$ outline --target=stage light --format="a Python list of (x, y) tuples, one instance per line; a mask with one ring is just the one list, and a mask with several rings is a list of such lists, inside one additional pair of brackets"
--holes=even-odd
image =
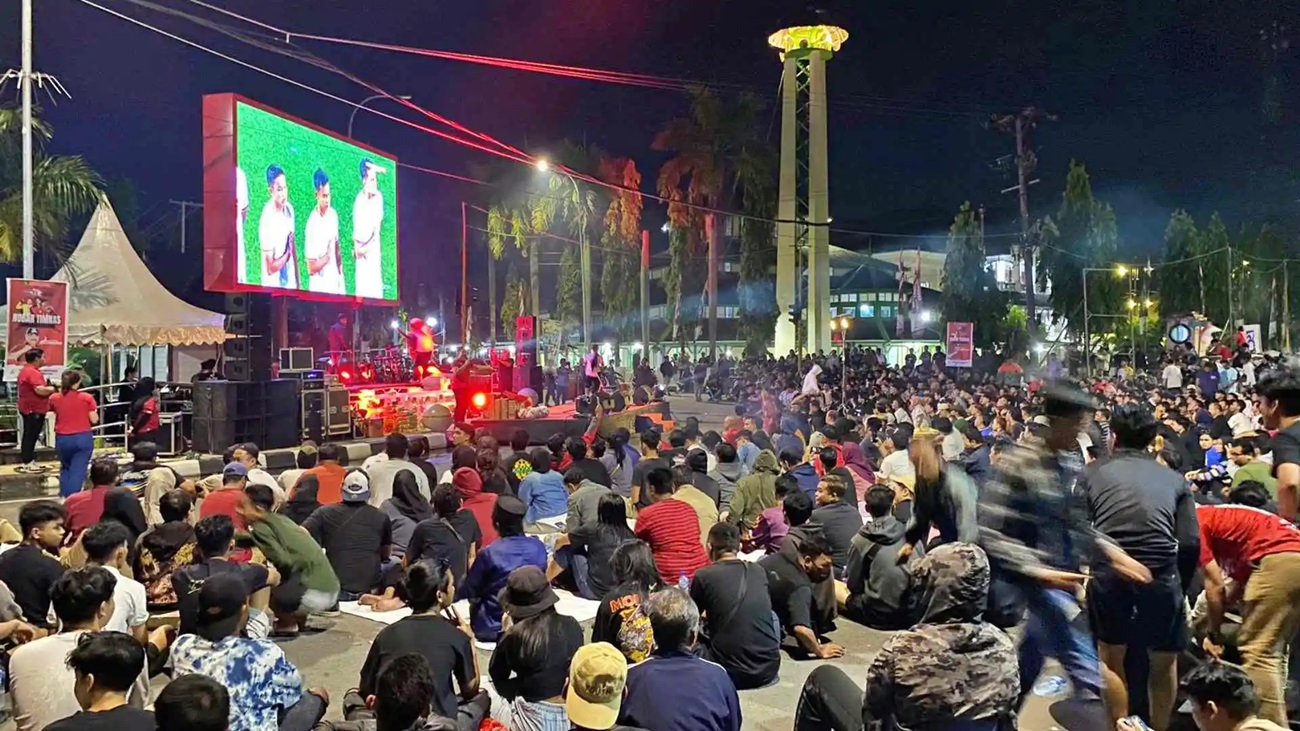
[(338, 371), (338, 375), (340, 380), (346, 382), (351, 382), (353, 379), (353, 373), (350, 368), (344, 367)]
[(475, 409), (480, 410), (484, 409), (487, 405), (488, 397), (486, 393), (482, 392), (475, 392), (471, 398), (471, 403)]
[(1044, 353), (1046, 349), (1045, 345), (1041, 343), (1038, 343), (1033, 346), (1033, 349), (1036, 354), (1040, 354)]
[(535, 163), (535, 166), (537, 170), (544, 173), (549, 171), (550, 167), (550, 164), (548, 160), (544, 158), (538, 158)]
[(375, 370), (371, 364), (366, 363), (361, 365), (357, 375), (361, 383), (368, 383), (373, 382), (375, 375)]

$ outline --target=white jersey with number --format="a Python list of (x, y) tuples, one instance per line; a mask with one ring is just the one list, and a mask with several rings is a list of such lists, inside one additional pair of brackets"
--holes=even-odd
[(336, 255), (339, 235), (339, 226), (337, 212), (331, 206), (322, 214), (319, 207), (313, 207), (305, 227), (304, 254), (309, 263), (326, 256), (328, 261), (319, 272), (309, 275), (308, 290), (314, 292), (340, 294), (344, 294), (343, 280)]
[(273, 201), (268, 201), (264, 207), (259, 222), (259, 238), (262, 261), (262, 287), (273, 287), (296, 288), (296, 274), (294, 270), (294, 260), (292, 255), (280, 272), (271, 272), (267, 265), (267, 258), (279, 258), (294, 245), (294, 216), (292, 206), (287, 201), (283, 211), (277, 210)]
[(382, 194), (377, 192), (371, 195), (362, 190), (356, 197), (353, 210), (353, 241), (366, 244), (366, 254), (356, 258), (354, 295), (359, 297), (382, 298), (384, 294), (381, 260), (381, 245), (380, 235), (384, 211)]

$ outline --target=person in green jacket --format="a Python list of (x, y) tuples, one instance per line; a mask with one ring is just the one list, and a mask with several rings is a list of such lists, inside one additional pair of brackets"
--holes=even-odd
[(327, 612), (336, 609), (340, 584), (323, 549), (315, 542), (309, 533), (286, 516), (273, 512), (274, 494), (267, 485), (251, 484), (246, 487), (244, 499), (238, 510), (245, 521), (254, 543), (282, 576), (280, 584), (272, 591), (270, 607), (276, 617), (275, 634), (295, 635), (305, 623), (307, 615), (313, 612)]
[(1237, 469), (1232, 478), (1231, 486), (1235, 487), (1246, 481), (1257, 481), (1264, 485), (1271, 497), (1276, 499), (1278, 484), (1272, 473), (1272, 465), (1261, 460), (1261, 451), (1260, 436), (1242, 436), (1229, 441), (1228, 454), (1233, 463), (1237, 465)]
[(742, 530), (753, 528), (763, 510), (776, 506), (776, 479), (780, 471), (776, 455), (771, 450), (762, 450), (755, 459), (754, 466), (750, 474), (738, 480), (727, 511), (722, 517), (723, 521), (741, 526)]

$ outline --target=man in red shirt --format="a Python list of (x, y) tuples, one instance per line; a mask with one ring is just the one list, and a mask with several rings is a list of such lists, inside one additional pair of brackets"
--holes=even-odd
[(44, 429), (47, 414), (49, 410), (49, 396), (55, 392), (55, 388), (49, 385), (41, 369), (45, 365), (43, 349), (35, 348), (23, 355), (26, 361), (17, 378), (17, 405), (22, 423), (22, 434), (20, 448), (21, 464), (17, 470), (21, 472), (39, 472), (44, 470), (35, 465), (35, 449), (37, 441)]
[(225, 466), (223, 473), (222, 486), (205, 497), (200, 507), (200, 519), (215, 515), (225, 515), (231, 518), (235, 525), (237, 531), (246, 531), (245, 521), (237, 509), (243, 501), (244, 489), (247, 484), (247, 467), (239, 462), (231, 462)]
[(317, 501), (322, 505), (331, 505), (340, 503), (342, 499), (342, 484), (347, 471), (340, 463), (340, 447), (335, 444), (327, 443), (320, 446), (318, 452), (319, 465), (306, 471), (304, 475), (314, 475), (318, 481)]
[(654, 468), (644, 478), (650, 490), (650, 504), (638, 513), (635, 535), (650, 546), (658, 570), (665, 585), (673, 586), (678, 584), (683, 576), (689, 581), (694, 577), (695, 571), (709, 563), (701, 538), (698, 517), (694, 509), (688, 503), (673, 499), (674, 483), (671, 471), (664, 468)]
[(100, 521), (103, 511), (105, 493), (116, 486), (119, 473), (118, 465), (112, 459), (97, 459), (91, 463), (89, 473), (91, 488), (71, 495), (65, 500), (64, 507), (66, 513), (65, 526), (68, 543), (75, 542), (82, 532)]
[(1234, 594), (1242, 597), (1242, 623), (1238, 638), (1238, 646), (1243, 659), (1243, 668), (1252, 679), (1261, 700), (1260, 716), (1286, 727), (1284, 652), (1300, 628), (1300, 529), (1271, 513), (1244, 505), (1219, 505), (1197, 507), (1200, 532), (1200, 565), (1205, 581), (1205, 591), (1208, 607), (1207, 630), (1203, 648), (1217, 657), (1223, 650), (1223, 641), (1220, 630), (1228, 600), (1224, 577), (1225, 573), (1234, 580)]

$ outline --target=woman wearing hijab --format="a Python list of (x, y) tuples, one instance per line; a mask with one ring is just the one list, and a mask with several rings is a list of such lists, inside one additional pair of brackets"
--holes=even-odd
[(485, 548), (498, 538), (498, 534), (492, 522), (493, 510), (499, 497), (495, 494), (484, 492), (481, 477), (475, 468), (463, 467), (453, 473), (452, 483), (462, 500), (462, 509), (468, 510), (473, 514), (482, 534), (481, 548)]
[(866, 507), (866, 493), (875, 482), (874, 471), (857, 442), (850, 440), (843, 442), (843, 451), (844, 465), (841, 469), (851, 477), (856, 497), (856, 504), (865, 518), (867, 514)]
[(381, 504), (381, 509), (390, 519), (393, 533), (392, 554), (393, 559), (399, 560), (404, 556), (412, 534), (417, 524), (432, 517), (433, 513), (430, 503), (421, 493), (414, 475), (409, 471), (404, 470), (397, 473), (394, 479), (392, 497)]
[(156, 396), (156, 381), (151, 377), (144, 377), (139, 380), (134, 389), (134, 399), (129, 410), (128, 419), (132, 442), (150, 442), (157, 443), (157, 437), (160, 426), (160, 409), (158, 400)]
[[(318, 476), (311, 473), (305, 473), (298, 478), (292, 495), (279, 511), (296, 524), (301, 525), (317, 508), (321, 507), (318, 496), (320, 486)], [(407, 473), (398, 472), (399, 476)]]

